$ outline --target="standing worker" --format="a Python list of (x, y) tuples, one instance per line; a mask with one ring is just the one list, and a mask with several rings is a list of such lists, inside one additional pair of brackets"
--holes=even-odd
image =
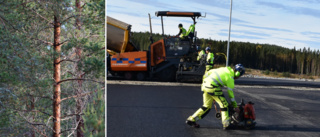
[(202, 60), (205, 56), (205, 54), (204, 50), (201, 50), (200, 46), (197, 46), (198, 56), (197, 57), (197, 61), (200, 61), (200, 65), (202, 61)]
[(205, 73), (211, 69), (212, 69), (214, 64), (213, 63), (214, 59), (214, 55), (215, 54), (211, 53), (211, 48), (210, 47), (206, 47), (206, 50), (205, 48), (207, 56), (206, 61), (206, 69)]
[(180, 30), (178, 34), (176, 35), (183, 39), (186, 35), (186, 30), (184, 29), (182, 24), (180, 23), (178, 26), (179, 30)]
[(230, 129), (230, 119), (228, 109), (228, 103), (223, 94), (221, 87), (226, 86), (228, 89), (228, 95), (231, 101), (231, 104), (235, 110), (235, 111), (239, 113), (239, 109), (233, 93), (234, 85), (234, 79), (237, 79), (242, 76), (245, 72), (245, 68), (241, 64), (237, 64), (233, 70), (231, 67), (223, 67), (215, 69), (213, 69), (207, 72), (203, 77), (203, 81), (201, 89), (204, 93), (203, 94), (203, 106), (196, 111), (193, 115), (188, 117), (186, 124), (198, 128), (201, 126), (195, 122), (201, 119), (202, 119), (208, 114), (212, 107), (213, 101), (216, 101), (219, 105), (221, 109), (221, 118), (224, 130), (229, 129)]

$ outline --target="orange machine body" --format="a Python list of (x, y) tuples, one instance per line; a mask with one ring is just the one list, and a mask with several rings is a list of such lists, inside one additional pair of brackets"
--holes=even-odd
[(162, 39), (158, 41), (152, 44), (151, 44), (150, 48), (151, 46), (151, 66), (155, 66), (159, 64), (164, 61), (165, 61), (166, 57), (165, 49), (164, 40)]
[(244, 108), (244, 116), (246, 119), (250, 119), (255, 120), (255, 110), (253, 106), (253, 104), (249, 104), (249, 103), (245, 105)]
[(112, 56), (111, 59), (111, 70), (114, 71), (146, 71), (148, 70), (147, 63), (147, 52), (145, 51), (135, 51), (137, 52), (132, 52), (118, 53)]

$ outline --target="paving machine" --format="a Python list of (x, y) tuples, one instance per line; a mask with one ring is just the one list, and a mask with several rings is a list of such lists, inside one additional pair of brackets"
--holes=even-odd
[[(163, 81), (172, 81), (176, 80), (177, 76), (177, 72), (179, 68), (186, 67), (185, 63), (186, 64), (200, 64), (193, 62), (197, 55), (196, 46), (196, 31), (194, 31), (195, 36), (193, 38), (195, 39), (184, 38), (182, 39), (178, 36), (168, 37), (164, 37), (163, 17), (190, 17), (193, 21), (193, 25), (195, 25), (198, 18), (202, 16), (200, 12), (180, 12), (162, 11), (158, 11), (154, 13), (157, 17), (161, 17), (162, 33), (164, 38), (153, 43), (152, 35), (150, 37), (151, 43), (149, 47), (148, 51), (137, 51), (133, 45), (128, 39), (130, 35), (127, 34), (127, 30), (130, 30), (131, 26), (127, 24), (120, 21), (112, 22), (109, 22), (113, 20), (108, 18), (107, 23), (108, 27), (107, 46), (108, 51), (111, 55), (110, 56), (110, 61), (108, 71), (113, 74), (118, 74), (122, 75), (127, 79), (134, 79), (143, 80), (148, 77), (151, 78), (156, 77)], [(108, 31), (112, 28), (117, 29), (118, 33), (114, 33), (119, 34), (120, 38), (111, 38), (115, 34)], [(149, 14), (150, 27), (151, 35), (152, 33), (151, 19)], [(117, 41), (109, 44), (109, 40), (114, 41), (117, 39)], [(119, 24), (125, 24), (122, 26)], [(112, 49), (108, 48), (112, 46)], [(202, 72), (201, 76), (204, 74)]]

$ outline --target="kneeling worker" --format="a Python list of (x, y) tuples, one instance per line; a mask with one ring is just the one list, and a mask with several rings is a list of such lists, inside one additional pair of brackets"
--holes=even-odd
[(193, 115), (188, 117), (186, 124), (199, 128), (201, 126), (195, 122), (201, 119), (202, 119), (208, 114), (212, 107), (213, 101), (216, 101), (219, 105), (221, 109), (221, 118), (224, 130), (229, 128), (230, 123), (230, 119), (228, 109), (228, 103), (223, 94), (221, 87), (226, 86), (228, 89), (228, 95), (231, 101), (231, 104), (234, 108), (236, 112), (239, 112), (239, 109), (233, 93), (234, 85), (234, 79), (237, 79), (242, 76), (245, 72), (245, 68), (241, 64), (237, 64), (233, 70), (231, 67), (223, 67), (215, 69), (213, 69), (207, 72), (203, 77), (203, 81), (201, 89), (203, 92), (203, 106), (196, 111)]

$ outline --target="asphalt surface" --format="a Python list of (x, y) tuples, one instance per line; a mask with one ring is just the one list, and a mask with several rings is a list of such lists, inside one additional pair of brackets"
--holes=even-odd
[[(214, 109), (203, 119), (198, 122), (201, 126), (200, 128), (192, 128), (185, 124), (187, 117), (193, 114), (198, 108), (202, 106), (202, 94), (200, 90), (200, 84), (184, 83), (139, 82), (133, 81), (107, 80), (107, 136), (114, 137), (194, 137), (229, 136), (287, 136), (298, 137), (305, 136), (309, 137), (316, 136), (320, 136), (320, 106), (320, 89), (316, 82), (309, 87), (305, 85), (304, 87), (299, 86), (295, 81), (287, 81), (283, 83), (292, 83), (282, 86), (274, 86), (270, 83), (266, 85), (259, 86), (253, 85), (257, 80), (244, 79), (240, 78), (244, 81), (237, 81), (243, 83), (236, 85), (235, 98), (239, 103), (242, 97), (245, 100), (254, 102), (255, 106), (257, 127), (252, 130), (230, 130), (226, 131), (222, 130), (222, 122), (214, 117), (215, 113)], [(260, 83), (268, 83), (270, 80), (260, 80)]]

